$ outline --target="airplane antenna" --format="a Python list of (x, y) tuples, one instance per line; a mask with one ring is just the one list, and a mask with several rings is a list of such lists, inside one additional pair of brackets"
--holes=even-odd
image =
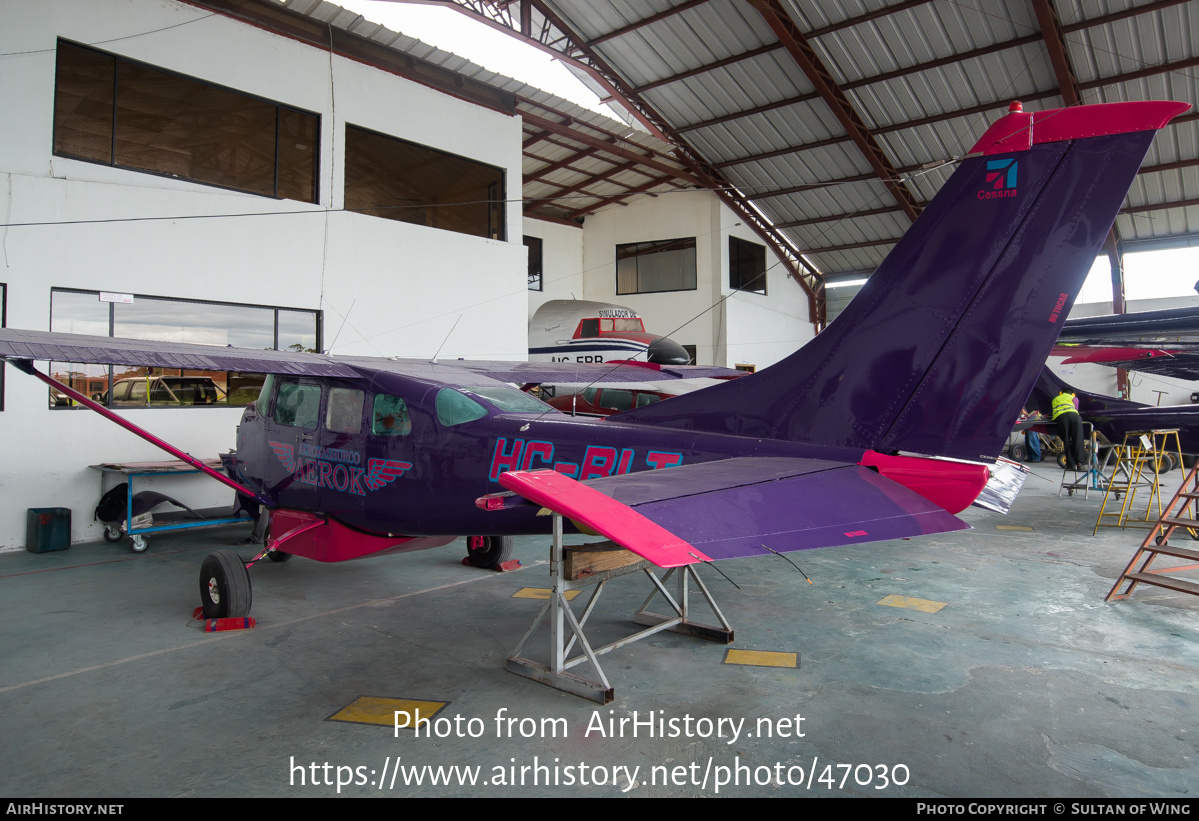
[(326, 349), (326, 353), (330, 353), (335, 345), (336, 341), (345, 325), (348, 320), (348, 317), (353, 308), (356, 303), (356, 299), (352, 301), (352, 302), (350, 307), (342, 318), (342, 322), (333, 340), (328, 349)]
[(433, 356), (431, 362), (435, 364), (437, 361), (437, 357), (452, 333), (462, 316), (460, 313), (449, 332)]
[(804, 577), (810, 585), (814, 583), (807, 577), (800, 567), (783, 554), (776, 551), (763, 544), (761, 546), (767, 551), (784, 559), (799, 571)]
[(689, 553), (689, 555), (698, 560), (703, 561), (703, 563), (711, 567), (737, 589), (741, 590), (740, 586), (735, 583), (732, 579), (725, 574), (710, 560), (700, 560), (698, 556), (694, 553)]

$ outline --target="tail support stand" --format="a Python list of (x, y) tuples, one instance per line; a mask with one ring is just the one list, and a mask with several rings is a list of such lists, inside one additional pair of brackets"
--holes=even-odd
[[(644, 560), (633, 561), (619, 567), (583, 575), (568, 570), (567, 550), (562, 543), (562, 516), (556, 512), (553, 517), (553, 538), (550, 567), (552, 586), (550, 596), (505, 664), (509, 671), (602, 704), (614, 701), (614, 690), (599, 664), (599, 656), (665, 630), (711, 641), (732, 644), (734, 632), (692, 565), (670, 569), (660, 580), (652, 571), (653, 564)], [(634, 617), (635, 622), (648, 628), (594, 649), (584, 633), (584, 628), (609, 580), (638, 571), (644, 572), (654, 587)], [(549, 663), (545, 664), (521, 655), (540, 627), (548, 612), (550, 627)], [(689, 578), (693, 582), (719, 621), (719, 627), (700, 624), (690, 620)], [(581, 616), (576, 618), (567, 598), (568, 592), (594, 587)], [(670, 617), (645, 610), (657, 595), (662, 596), (674, 612)], [(585, 662), (590, 663), (598, 680), (588, 679), (568, 671)], [(569, 655), (576, 641), (583, 652), (573, 657)], [(666, 585), (673, 577), (675, 593), (671, 594)]]

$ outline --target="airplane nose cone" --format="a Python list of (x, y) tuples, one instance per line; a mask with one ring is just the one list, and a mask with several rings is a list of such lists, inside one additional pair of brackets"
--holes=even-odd
[(649, 362), (661, 365), (687, 365), (690, 361), (690, 357), (686, 350), (678, 343), (667, 337), (660, 337), (648, 346), (647, 357)]

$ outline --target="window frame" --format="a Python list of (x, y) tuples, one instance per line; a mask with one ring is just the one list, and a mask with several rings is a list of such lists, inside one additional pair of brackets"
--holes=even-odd
[[(728, 287), (732, 290), (747, 293), (759, 294), (764, 296), (768, 295), (767, 286), (769, 265), (768, 264), (767, 246), (738, 237), (730, 236), (728, 253), (729, 269)], [(740, 263), (741, 255), (735, 251), (741, 245), (748, 245), (761, 250), (762, 260), (762, 271), (756, 278), (760, 277), (761, 283), (760, 287), (749, 287), (745, 285)], [(733, 279), (736, 275), (736, 285)]]
[[(420, 143), (353, 123), (345, 122), (343, 132), (342, 192), (343, 200), (349, 200), (349, 186), (345, 179), (349, 166), (349, 159), (344, 157), (344, 153), (349, 151), (350, 134), (351, 130), (431, 152), (499, 172), (499, 181), (487, 184), (487, 234), (478, 234), (383, 216), (369, 212), (386, 206), (367, 207), (364, 211), (345, 205), (345, 210), (349, 212), (412, 225), (495, 241), (507, 242), (509, 230), (507, 214), (507, 189), (508, 169), (473, 158)], [(498, 236), (492, 237), (493, 221), (497, 217), (499, 222)]]
[[(527, 268), (528, 285), (527, 290), (541, 293), (544, 289), (544, 243), (543, 238), (527, 235), (523, 235), (523, 243), (528, 250)], [(536, 263), (534, 266), (534, 248), (536, 248)]]
[[(294, 201), (317, 205), (321, 202), (321, 172), (322, 118), (321, 114), (227, 86), (106, 51), (63, 38), (57, 38), (55, 52), (54, 100), (51, 135), (51, 155), (59, 157), (179, 181), (278, 200), (290, 199)], [(122, 63), (157, 72), (201, 86), (220, 90), (275, 107), (274, 164), (273, 195), (254, 190), (225, 185), (170, 173), (117, 163), (116, 150), (119, 68)], [(59, 91), (58, 84), (58, 47), (62, 44), (113, 59), (113, 98), (110, 125), (112, 133), (108, 162), (58, 151), (56, 147), (58, 129), (57, 104)], [(316, 118), (316, 129), (313, 158), (312, 189), (313, 200), (279, 196), (279, 160), (280, 110), (285, 110)]]
[[(649, 240), (641, 242), (618, 244), (615, 251), (616, 265), (616, 295), (622, 295), (670, 293), (698, 291), (698, 243), (696, 237), (677, 237), (663, 240)], [(622, 249), (656, 245), (663, 246), (673, 243), (685, 243), (690, 242), (690, 248), (695, 254), (695, 269), (691, 272), (694, 279), (693, 284), (689, 287), (655, 290), (642, 290), (640, 269), (637, 273), (637, 290), (621, 290), (620, 266)], [(642, 255), (638, 252), (633, 258), (640, 259)]]
[[(180, 298), (146, 294), (132, 294), (134, 301), (139, 299), (234, 308), (252, 308), (273, 311), (273, 350), (279, 350), (280, 312), (291, 312), (312, 314), (315, 322), (315, 334), (316, 350), (323, 350), (323, 310), (250, 303), (237, 303), (187, 298)], [(96, 297), (98, 302), (101, 291), (66, 287), (50, 287), (49, 327), (53, 327), (54, 315), (54, 294), (65, 293)], [(118, 407), (113, 404), (115, 397), (113, 392), (118, 380), (114, 380), (114, 366), (109, 365), (107, 369), (105, 397), (100, 404), (109, 408)], [(144, 406), (120, 405), (121, 410), (138, 410), (143, 408), (160, 409), (170, 407), (239, 407), (231, 404), (193, 405), (155, 405), (148, 403)], [(116, 302), (108, 302), (107, 336), (114, 339)], [(51, 404), (50, 410), (79, 407), (72, 405), (58, 406)], [(167, 371), (176, 370), (184, 371), (192, 369), (162, 368)], [(249, 372), (229, 371), (226, 373), (247, 373)], [(76, 364), (65, 362), (61, 364)]]

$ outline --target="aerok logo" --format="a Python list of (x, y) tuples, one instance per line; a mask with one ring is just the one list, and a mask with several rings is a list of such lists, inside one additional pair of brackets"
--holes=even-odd
[(992, 160), (987, 162), (985, 180), (989, 187), (980, 190), (977, 195), (978, 200), (987, 199), (1017, 197), (1017, 163), (1014, 158), (1005, 160)]

